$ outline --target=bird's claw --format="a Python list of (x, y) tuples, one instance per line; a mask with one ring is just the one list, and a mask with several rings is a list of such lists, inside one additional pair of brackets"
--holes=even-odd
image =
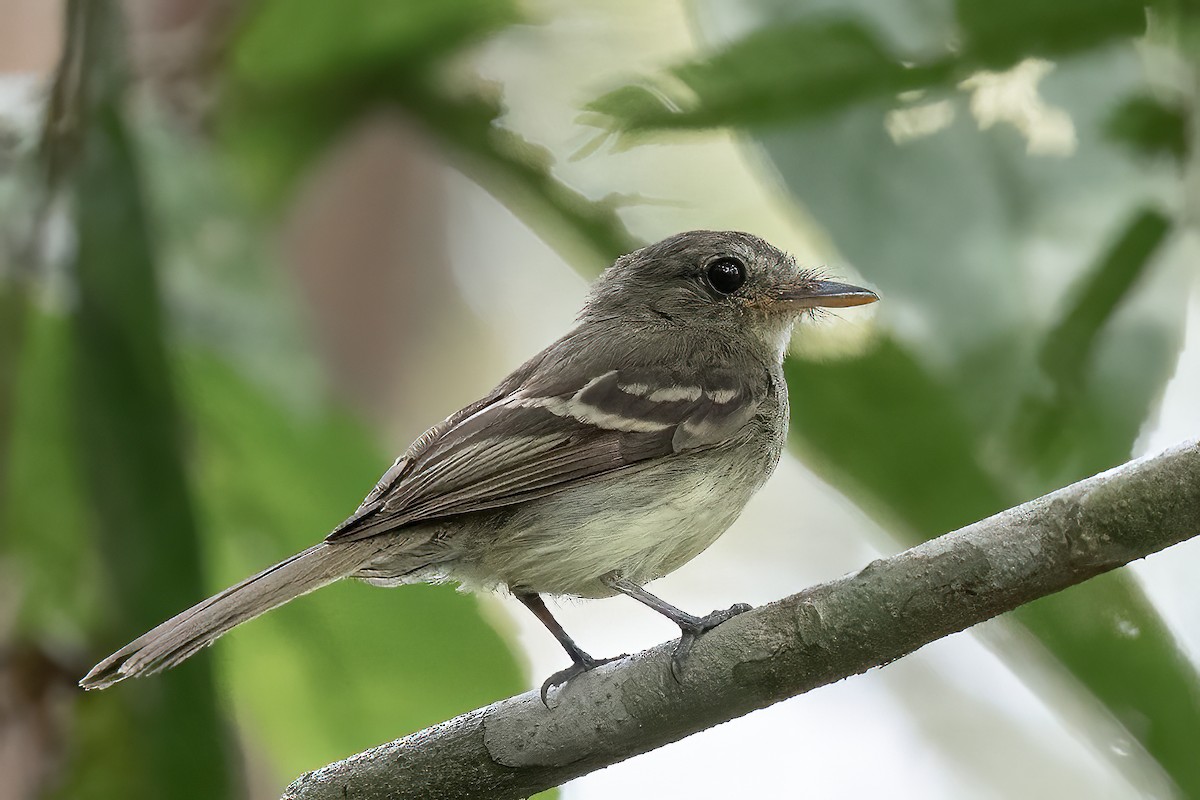
[(548, 694), (551, 689), (564, 684), (571, 679), (604, 664), (616, 661), (625, 658), (627, 654), (601, 659), (597, 659), (585, 654), (583, 658), (576, 661), (568, 667), (552, 674), (544, 681), (540, 689), (540, 697), (543, 705), (549, 708), (548, 701)]
[(670, 664), (671, 674), (677, 683), (682, 683), (682, 672), (683, 664), (694, 643), (701, 635), (734, 617), (748, 611), (752, 608), (749, 604), (737, 603), (729, 608), (715, 611), (704, 617), (690, 620), (680, 624), (682, 634), (673, 651)]

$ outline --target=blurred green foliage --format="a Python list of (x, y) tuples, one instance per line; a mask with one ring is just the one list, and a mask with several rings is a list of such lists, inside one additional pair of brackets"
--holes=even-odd
[[(78, 298), (72, 310), (68, 350), (75, 464), (82, 474), (95, 542), (106, 572), (113, 613), (98, 632), (97, 640), (115, 649), (197, 599), (204, 590), (193, 509), (184, 466), (180, 422), (170, 378), (151, 239), (139, 183), (139, 172), (122, 112), (125, 86), (124, 55), (117, 9), (106, 3), (69, 3), (67, 8), (74, 38), (67, 57), (80, 72), (78, 82), (68, 86), (65, 77), (56, 87), (69, 105), (78, 136), (49, 146), (75, 149), (61, 159), (61, 179), (73, 198), (71, 220), (76, 240), (70, 265)], [(126, 796), (199, 798), (235, 795), (235, 776), (225, 747), (208, 663), (202, 662), (119, 707), (129, 718), (117, 751), (131, 750), (143, 768), (128, 770), (134, 784)], [(94, 755), (112, 748), (112, 735), (97, 725), (81, 750)], [(81, 713), (107, 716), (119, 697), (100, 698)], [(85, 779), (70, 787), (74, 796), (96, 796), (93, 781)]]
[(268, 204), (278, 201), (335, 138), (370, 113), (401, 110), (433, 136), (463, 171), (484, 186), (553, 245), (568, 251), (581, 243), (599, 266), (636, 245), (609, 205), (592, 201), (552, 176), (553, 155), (498, 123), (504, 109), (492, 86), (451, 78), (464, 46), (475, 43), (520, 17), (509, 0), (460, 0), (397, 6), (376, 0), (356, 0), (354, 10), (316, 0), (266, 0), (248, 17), (233, 46), (219, 118), (220, 137), (244, 190)]
[[(87, 630), (88, 647), (71, 658), (66, 671), (75, 680), (98, 658), (203, 597), (307, 545), (347, 515), (389, 462), (358, 423), (332, 408), (311, 383), (304, 403), (286, 393), (304, 384), (288, 375), (245, 376), (256, 364), (232, 359), (227, 332), (191, 319), (184, 339), (164, 321), (158, 251), (177, 253), (214, 204), (236, 205), (204, 166), (146, 180), (125, 120), (126, 85), (120, 16), (110, 3), (73, 2), (68, 11), (69, 68), (59, 77), (44, 156), (51, 187), (69, 196), (73, 245), (66, 318), (31, 305), (49, 287), (7, 282), (4, 363), (4, 499), (0, 512), (4, 565), (21, 579), (17, 637), (48, 653)], [(505, 641), (483, 618), (475, 601), (443, 586), (393, 593), (342, 585), (325, 591), (320, 605), (301, 600), (217, 649), (228, 670), (229, 705), (218, 703), (207, 655), (157, 677), (78, 698), (68, 731), (69, 766), (50, 789), (63, 798), (237, 797), (246, 783), (235, 750), (234, 721), (266, 753), (279, 786), (300, 772), (518, 691), (526, 682)], [(243, 278), (220, 287), (211, 275), (193, 286), (220, 292), (236, 284), (256, 316), (279, 328), (289, 318), (266, 301), (271, 280)], [(145, 183), (155, 187), (158, 213), (196, 215), (160, 225), (176, 240), (161, 246), (146, 212)], [(154, 169), (179, 155), (151, 142)], [(227, 296), (191, 298), (194, 305), (222, 306)]]
[[(1181, 342), (1184, 293), (1178, 291), (1179, 263), (1163, 255), (1182, 209), (1166, 212), (1189, 155), (1178, 110), (1154, 100), (1133, 45), (1145, 32), (1148, 9), (1141, 2), (871, 3), (785, 5), (764, 0), (747, 4), (707, 3), (709, 21), (736, 16), (746, 32), (707, 56), (603, 95), (588, 106), (632, 144), (650, 132), (728, 126), (750, 132), (795, 197), (854, 266), (880, 289), (888, 332), (862, 357), (834, 362), (794, 359), (786, 366), (792, 393), (792, 441), (812, 465), (864, 503), (907, 543), (931, 537), (1125, 460), (1169, 377)], [(1195, 671), (1131, 576), (1114, 573), (1012, 614), (1150, 751), (1186, 795), (1200, 795), (1200, 768), (1192, 744), (1200, 739), (1200, 685)], [(995, 74), (976, 77), (983, 70), (1010, 70), (1024, 104), (1004, 118)], [(1047, 145), (1020, 127), (1039, 115), (1058, 138)], [(1047, 279), (1063, 252), (1074, 252), (1072, 273)]]
[[(588, 110), (612, 117), (624, 131), (759, 125), (822, 115), (878, 98), (893, 104), (899, 92), (948, 87), (982, 70), (1004, 70), (1025, 59), (1035, 57), (1060, 58), (1116, 40), (1128, 40), (1145, 32), (1146, 5), (1136, 0), (1067, 0), (1055, 3), (1027, 0), (998, 4), (982, 0), (959, 0), (951, 11), (949, 3), (900, 3), (890, 9), (872, 2), (849, 2), (836, 11), (822, 3), (780, 7), (767, 2), (748, 3), (752, 14), (771, 20), (703, 59), (680, 64), (668, 72), (689, 91), (671, 90), (672, 83), (660, 78), (614, 90), (588, 104)], [(935, 9), (943, 11), (946, 24), (929, 26), (936, 35), (902, 52), (881, 31), (899, 16), (910, 26), (937, 15)]]

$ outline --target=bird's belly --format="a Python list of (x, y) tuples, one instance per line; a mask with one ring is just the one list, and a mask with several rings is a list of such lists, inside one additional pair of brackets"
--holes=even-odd
[(663, 462), (634, 472), (619, 473), (521, 506), (502, 517), (494, 518), (491, 532), (478, 532), (481, 541), (492, 539), (486, 547), (469, 548), (451, 574), (466, 583), (503, 583), (513, 590), (585, 597), (602, 597), (614, 594), (599, 578), (612, 572), (641, 585), (675, 570), (711, 545), (736, 519), (769, 470), (760, 462), (714, 458), (711, 453)]

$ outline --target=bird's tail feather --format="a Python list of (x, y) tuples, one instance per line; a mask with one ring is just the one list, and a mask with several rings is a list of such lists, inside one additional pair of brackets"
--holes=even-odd
[(85, 689), (103, 689), (127, 678), (152, 674), (179, 664), (236, 626), (300, 596), (351, 574), (364, 565), (375, 549), (354, 544), (330, 544), (322, 543), (295, 555), (207, 599), (156, 627), (99, 663), (79, 683)]

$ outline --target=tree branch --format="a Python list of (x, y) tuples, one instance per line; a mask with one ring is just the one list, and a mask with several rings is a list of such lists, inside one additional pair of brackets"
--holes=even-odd
[(896, 660), (930, 642), (1194, 536), (1200, 532), (1200, 442), (1190, 442), (1150, 458), (1132, 462), (869, 565), (858, 572), (738, 616), (699, 639), (689, 656), (680, 685), (669, 674), (670, 642), (589, 672), (552, 693), (548, 710), (534, 691), (504, 700), (302, 776), (285, 791), (284, 800), (358, 800), (414, 798), (521, 798), (795, 695)]

